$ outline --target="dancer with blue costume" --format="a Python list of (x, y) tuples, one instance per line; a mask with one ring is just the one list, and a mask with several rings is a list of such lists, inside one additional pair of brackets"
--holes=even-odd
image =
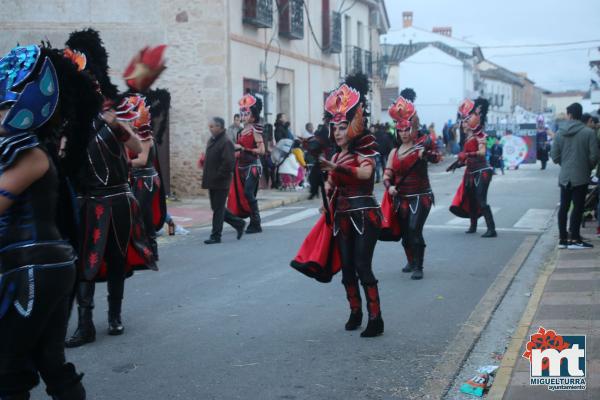
[[(54, 399), (85, 399), (85, 391), (73, 365), (65, 361), (64, 342), (67, 328), (70, 300), (76, 277), (75, 266), (76, 257), (73, 245), (76, 241), (75, 210), (71, 187), (78, 184), (78, 171), (81, 167), (92, 120), (102, 102), (91, 79), (77, 71), (76, 67), (58, 50), (33, 46), (15, 47), (0, 60), (0, 400), (29, 399), (29, 391), (38, 384), (40, 375), (46, 384), (48, 394)], [(62, 159), (57, 155), (62, 137), (66, 143)]]

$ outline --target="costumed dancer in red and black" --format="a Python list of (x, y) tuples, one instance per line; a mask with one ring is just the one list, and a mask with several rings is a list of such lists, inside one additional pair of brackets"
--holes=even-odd
[(163, 226), (166, 216), (166, 196), (159, 173), (157, 148), (155, 143), (150, 105), (145, 95), (150, 87), (165, 68), (163, 56), (166, 46), (161, 45), (151, 48), (147, 47), (141, 50), (134, 58), (124, 72), (124, 78), (129, 89), (116, 110), (123, 110), (117, 113), (117, 117), (125, 121), (129, 121), (142, 145), (142, 152), (131, 158), (132, 169), (130, 182), (133, 193), (140, 205), (147, 237), (150, 242), (155, 260), (159, 260), (156, 232)]
[(93, 81), (79, 71), (59, 50), (31, 45), (16, 47), (0, 60), (0, 399), (30, 399), (29, 391), (38, 384), (40, 375), (45, 382), (48, 395), (57, 400), (83, 400), (87, 396), (81, 382), (82, 375), (77, 374), (73, 365), (65, 361), (64, 346), (71, 298), (76, 279), (76, 244), (78, 237), (76, 222), (76, 203), (71, 189), (84, 183), (78, 173), (85, 162), (85, 149), (91, 133), (89, 128), (102, 103)]
[(390, 154), (384, 174), (383, 184), (386, 189), (382, 203), (382, 211), (384, 219), (381, 240), (394, 241), (402, 240), (402, 244), (408, 261), (402, 272), (412, 272), (411, 279), (418, 280), (423, 279), (423, 270), (424, 256), (426, 244), (423, 235), (423, 228), (435, 198), (430, 185), (428, 174), (428, 162), (436, 163), (440, 161), (441, 157), (434, 142), (429, 135), (418, 136), (419, 126), (419, 121), (415, 107), (413, 103), (415, 92), (411, 89), (405, 89), (397, 100), (389, 109), (389, 114), (395, 122), (399, 144)]
[(87, 162), (83, 171), (85, 186), (80, 189), (81, 243), (79, 254), (80, 280), (77, 290), (78, 326), (73, 336), (66, 341), (66, 347), (76, 347), (94, 341), (96, 334), (92, 316), (94, 301), (95, 282), (106, 281), (108, 292), (108, 335), (121, 335), (124, 330), (121, 320), (121, 311), (125, 278), (133, 273), (133, 268), (144, 268), (157, 269), (150, 244), (146, 237), (139, 205), (129, 186), (129, 161), (125, 149), (138, 155), (142, 150), (142, 145), (129, 125), (118, 120), (113, 105), (118, 96), (117, 90), (108, 77), (107, 54), (97, 31), (90, 29), (72, 33), (66, 44), (76, 59), (82, 60), (81, 66), (98, 81), (98, 87), (105, 99), (103, 108), (93, 123), (94, 136), (87, 144)]
[(235, 147), (237, 153), (234, 174), (229, 193), (225, 215), (225, 221), (238, 230), (238, 239), (243, 228), (243, 222), (239, 220), (250, 216), (250, 222), (245, 232), (249, 234), (262, 232), (260, 214), (256, 197), (262, 172), (262, 165), (259, 157), (265, 154), (265, 146), (263, 138), (263, 127), (259, 122), (262, 109), (262, 100), (250, 94), (245, 94), (239, 102), (240, 112), (244, 126), (243, 130), (239, 133)]
[(342, 269), (342, 282), (345, 288), (351, 311), (350, 316), (345, 326), (345, 330), (356, 330), (362, 323), (362, 302), (359, 287), (359, 281), (363, 286), (369, 318), (366, 329), (361, 333), (361, 337), (373, 337), (384, 333), (384, 323), (381, 315), (378, 285), (372, 269), (373, 254), (380, 232), (382, 216), (379, 204), (373, 194), (376, 150), (375, 138), (365, 129), (368, 125), (366, 96), (370, 90), (366, 75), (359, 74), (347, 77), (345, 83), (330, 94), (325, 103), (325, 119), (330, 128), (330, 133), (338, 148), (331, 161), (321, 158), (319, 162), (323, 171), (330, 172), (325, 187), (327, 195), (324, 213), (309, 234), (291, 265), (300, 272), (321, 282), (329, 282), (335, 273)]
[(463, 150), (458, 156), (458, 160), (449, 167), (449, 171), (466, 165), (465, 174), (450, 207), (450, 211), (458, 217), (470, 219), (470, 228), (465, 232), (471, 234), (477, 232), (477, 221), (480, 216), (484, 217), (488, 230), (481, 236), (486, 238), (497, 237), (492, 212), (487, 200), (488, 189), (492, 179), (493, 171), (486, 159), (486, 136), (484, 130), (489, 103), (485, 98), (479, 98), (474, 101), (467, 99), (461, 104), (458, 111), (466, 138)]

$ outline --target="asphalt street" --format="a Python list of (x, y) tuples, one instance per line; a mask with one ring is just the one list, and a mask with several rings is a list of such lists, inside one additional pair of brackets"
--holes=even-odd
[[(127, 281), (123, 314), (125, 334), (119, 337), (107, 337), (105, 285), (97, 285), (95, 317), (98, 334), (97, 341), (84, 347), (67, 351), (67, 357), (85, 374), (84, 383), (91, 399), (265, 399), (378, 399), (418, 397), (442, 355), (451, 348), (455, 337), (489, 287), (527, 235), (540, 235), (548, 227), (558, 200), (557, 180), (558, 168), (552, 165), (544, 172), (536, 166), (528, 165), (493, 178), (488, 199), (494, 210), (499, 237), (494, 239), (479, 238), (486, 228), (481, 219), (478, 236), (463, 234), (467, 221), (456, 220), (447, 210), (463, 172), (446, 173), (438, 166), (430, 170), (437, 204), (430, 215), (426, 228), (425, 280), (414, 281), (399, 271), (406, 261), (399, 243), (378, 243), (374, 260), (374, 271), (379, 281), (382, 312), (385, 323), (385, 335), (371, 339), (359, 338), (360, 331), (346, 332), (343, 327), (349, 312), (339, 275), (329, 284), (318, 283), (291, 269), (289, 263), (317, 217), (318, 201), (309, 201), (269, 211), (264, 216), (264, 234), (246, 236), (236, 242), (233, 230), (226, 230), (222, 244), (207, 246), (201, 242), (210, 234), (206, 228), (195, 229), (189, 236), (167, 238), (161, 245), (160, 271), (137, 273)], [(32, 399), (45, 399), (42, 389), (37, 389)], [(76, 321), (71, 321), (70, 334)]]

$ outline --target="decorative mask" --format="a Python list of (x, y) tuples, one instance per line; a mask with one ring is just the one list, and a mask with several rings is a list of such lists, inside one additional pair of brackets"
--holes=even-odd
[(475, 108), (475, 103), (469, 99), (465, 99), (459, 107), (458, 112), (461, 118), (464, 125), (471, 130), (476, 131), (481, 127), (481, 122), (480, 111), (479, 107)]
[(167, 46), (165, 45), (160, 45), (155, 47), (145, 47), (133, 58), (125, 70), (123, 76), (128, 86), (139, 92), (145, 92), (156, 80), (166, 68), (163, 56)]
[[(337, 89), (330, 93), (325, 102), (325, 111), (332, 115), (330, 123), (337, 125), (344, 123), (349, 123), (347, 134), (350, 141), (364, 132), (364, 110), (362, 104), (359, 104), (361, 96), (359, 91), (345, 84), (343, 84)], [(352, 121), (348, 121), (348, 113), (358, 106)]]
[(240, 108), (240, 113), (241, 117), (246, 117), (251, 114), (251, 107), (255, 105), (257, 102), (257, 100), (253, 95), (249, 94), (245, 94), (239, 101), (238, 103)]
[[(39, 46), (32, 45), (21, 47), (16, 47), (0, 60), (0, 106), (7, 105), (11, 108), (0, 123), (11, 135), (38, 128), (46, 123), (52, 116), (56, 108), (59, 97), (59, 87), (55, 68), (49, 58), (40, 59), (41, 53)], [(31, 78), (39, 62), (43, 63), (36, 77), (21, 88), (22, 83)]]
[[(414, 104), (410, 101), (401, 96), (391, 105), (388, 111), (391, 118), (396, 122), (396, 126), (397, 130), (402, 131), (406, 131), (412, 128), (413, 118), (416, 114), (416, 110)], [(416, 135), (416, 131), (412, 133)]]

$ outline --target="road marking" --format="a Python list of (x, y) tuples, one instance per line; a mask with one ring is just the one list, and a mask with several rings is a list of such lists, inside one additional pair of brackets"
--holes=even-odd
[(283, 211), (283, 209), (274, 209), (270, 210), (262, 211), (260, 212), (261, 218), (266, 218), (277, 214)]
[(263, 227), (281, 226), (297, 222), (302, 220), (319, 214), (319, 208), (310, 208), (299, 212), (289, 215), (285, 217), (273, 220), (266, 223), (262, 224)]
[(180, 223), (192, 221), (192, 218), (186, 217), (181, 217), (173, 215), (171, 216), (174, 222), (180, 222)]
[(530, 208), (512, 227), (520, 228), (543, 229), (547, 227), (550, 220), (554, 211), (550, 209), (538, 209)]
[[(501, 232), (527, 233), (533, 234), (545, 232), (543, 228), (538, 230), (534, 229), (522, 228), (498, 228), (497, 226), (496, 231)], [(465, 229), (468, 225), (463, 226), (457, 225), (444, 225), (426, 224), (425, 227), (426, 229), (437, 230), (457, 230), (461, 231)], [(483, 229), (480, 229), (481, 233), (485, 231), (484, 227)]]
[[(449, 225), (464, 226), (469, 226), (470, 222), (469, 218), (464, 218), (456, 217), (445, 223)], [(492, 207), (492, 212), (493, 214), (497, 214), (500, 209), (499, 207)]]

